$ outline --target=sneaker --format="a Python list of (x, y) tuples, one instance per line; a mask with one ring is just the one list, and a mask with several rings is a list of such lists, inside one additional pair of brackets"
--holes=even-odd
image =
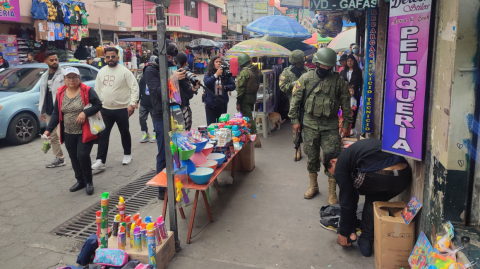
[(323, 228), (332, 231), (337, 232), (339, 223), (339, 217), (326, 217), (328, 218), (323, 218), (320, 220), (320, 224), (322, 227)]
[(146, 132), (142, 132), (143, 134), (142, 139), (141, 137), (140, 143), (145, 143), (149, 141), (149, 137), (150, 138), (148, 133)]
[(150, 140), (151, 143), (156, 143), (157, 141), (156, 137), (156, 133), (154, 131), (152, 138)]
[(101, 159), (97, 159), (95, 163), (92, 166), (92, 170), (105, 170), (105, 165), (102, 161)]
[(65, 166), (65, 163), (63, 159), (56, 158), (50, 163), (46, 164), (46, 168), (53, 168), (58, 167)]
[(124, 157), (122, 163), (123, 165), (127, 165), (131, 163), (132, 159), (132, 156), (130, 155), (124, 155)]

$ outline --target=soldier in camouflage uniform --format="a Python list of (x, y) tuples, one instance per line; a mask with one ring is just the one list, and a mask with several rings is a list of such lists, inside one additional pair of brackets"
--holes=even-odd
[[(346, 131), (353, 120), (350, 105), (350, 94), (346, 83), (342, 77), (336, 72), (332, 72), (332, 68), (336, 63), (336, 54), (331, 48), (321, 48), (317, 53), (312, 62), (318, 67), (314, 70), (309, 70), (306, 74), (302, 75), (293, 88), (293, 93), (289, 115), (296, 131), (300, 129), (300, 124), (298, 120), (297, 109), (304, 101), (304, 115), (303, 120), (304, 142), (304, 148), (305, 152), (308, 157), (307, 168), (310, 179), (310, 186), (304, 195), (304, 198), (309, 199), (313, 198), (318, 191), (317, 173), (320, 171), (320, 148), (322, 148), (324, 154), (336, 151), (341, 152), (341, 139), (338, 129), (338, 116), (339, 108), (342, 107), (343, 123), (343, 133), (346, 133)], [(333, 204), (338, 203), (336, 192), (336, 183), (333, 176), (325, 170), (329, 183), (328, 203)]]
[[(237, 110), (241, 112), (244, 117), (248, 117), (250, 119), (251, 127), (251, 134), (256, 134), (256, 124), (253, 118), (252, 112), (257, 99), (257, 93), (259, 88), (261, 77), (261, 72), (257, 66), (251, 64), (250, 56), (243, 54), (238, 57), (238, 63), (241, 69), (236, 81), (237, 97)], [(259, 137), (257, 136), (254, 142), (256, 148), (261, 147), (261, 143)]]
[[(303, 51), (299, 50), (295, 50), (290, 53), (289, 60), (291, 64), (288, 68), (284, 69), (280, 77), (279, 84), (280, 90), (286, 94), (290, 103), (292, 98), (292, 92), (295, 82), (299, 79), (302, 74), (306, 73), (309, 69), (304, 65), (305, 61), (305, 55)], [(301, 146), (294, 155), (294, 159), (300, 160), (302, 156), (301, 155)], [(293, 142), (295, 145), (295, 141), (296, 133), (293, 128)], [(302, 143), (301, 136), (300, 138), (300, 143)]]

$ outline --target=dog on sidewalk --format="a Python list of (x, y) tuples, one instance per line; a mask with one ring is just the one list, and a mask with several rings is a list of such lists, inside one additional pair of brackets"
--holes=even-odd
[[(269, 130), (270, 132), (273, 131), (278, 125), (278, 130), (280, 130), (280, 128), (281, 124), (285, 122), (285, 119), (282, 120), (281, 116), (279, 113), (275, 112), (272, 112), (268, 114), (269, 125), (273, 127)], [(262, 129), (262, 119), (261, 117), (257, 117), (256, 119), (257, 129)]]

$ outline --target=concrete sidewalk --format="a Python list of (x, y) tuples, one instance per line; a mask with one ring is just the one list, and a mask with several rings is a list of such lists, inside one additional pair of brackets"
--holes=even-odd
[[(319, 221), (319, 213), (320, 207), (327, 204), (327, 192), (328, 184), (324, 173), (319, 174), (320, 195), (311, 200), (304, 199), (303, 194), (309, 183), (305, 157), (297, 163), (293, 162), (293, 144), (291, 144), (291, 124), (285, 123), (280, 131), (275, 131), (266, 139), (262, 139), (262, 148), (255, 150), (256, 168), (250, 173), (236, 173), (234, 184), (221, 187), (222, 192), (219, 197), (212, 186), (210, 193), (210, 205), (214, 222), (209, 224), (202, 196), (199, 197), (191, 244), (185, 244), (192, 205), (185, 208), (186, 220), (181, 219), (178, 213), (179, 237), (182, 249), (171, 262), (169, 268), (306, 268), (374, 268), (374, 259), (361, 256), (356, 245), (352, 248), (345, 250), (336, 243), (336, 233), (321, 228)], [(161, 213), (163, 202), (146, 208), (141, 214), (157, 216)], [(229, 177), (229, 172), (223, 172), (219, 178)], [(195, 192), (191, 191), (189, 197), (193, 202)]]

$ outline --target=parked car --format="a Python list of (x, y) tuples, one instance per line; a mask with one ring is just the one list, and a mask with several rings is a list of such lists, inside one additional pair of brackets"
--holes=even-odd
[[(48, 71), (48, 66), (43, 63), (36, 63), (32, 64), (27, 64), (5, 69), (0, 71), (0, 139), (7, 139), (8, 142), (16, 145), (21, 144), (29, 143), (40, 133), (41, 129), (46, 127), (46, 123), (40, 120), (40, 113), (38, 109), (39, 102), (40, 86), (40, 79), (43, 73)], [(79, 69), (82, 82), (94, 88), (97, 74), (99, 70), (86, 64), (72, 63), (60, 63), (60, 67), (67, 67), (72, 66)]]

